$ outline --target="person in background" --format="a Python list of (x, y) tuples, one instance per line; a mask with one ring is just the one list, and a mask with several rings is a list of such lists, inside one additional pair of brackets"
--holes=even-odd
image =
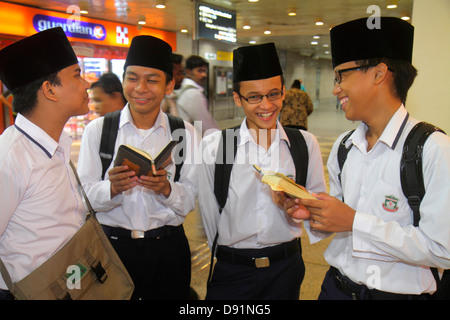
[(311, 100), (308, 94), (300, 89), (300, 81), (295, 79), (292, 84), (290, 89), (286, 91), (285, 98), (283, 102), (283, 107), (281, 111), (280, 119), (281, 125), (299, 129), (307, 130), (308, 122), (307, 118), (313, 111), (313, 105)]
[(208, 101), (204, 93), (205, 89), (204, 88), (207, 84), (208, 63), (200, 56), (193, 55), (187, 58), (185, 70), (186, 70), (186, 76), (183, 80), (177, 100), (177, 107), (180, 117), (192, 124), (196, 121), (200, 123), (194, 125), (198, 132), (202, 137), (207, 131), (212, 132), (219, 129), (208, 109)]
[[(70, 150), (72, 139), (62, 129), (71, 116), (83, 115), (89, 112), (88, 82), (82, 77), (77, 58), (62, 28), (58, 27), (43, 31), (8, 46), (0, 51), (0, 79), (13, 95), (13, 108), (18, 114), (14, 125), (7, 128), (0, 137), (0, 201), (2, 208), (0, 212), (0, 258), (11, 277), (13, 283), (21, 280), (45, 262), (63, 246), (79, 229), (84, 223), (87, 211), (83, 203), (75, 176), (70, 164)], [(13, 299), (4, 280), (0, 277), (0, 299)]]
[(94, 103), (95, 107), (95, 111), (98, 115), (103, 116), (107, 113), (113, 112), (117, 110), (121, 110), (126, 105), (127, 101), (123, 93), (122, 83), (118, 77), (113, 73), (105, 73), (95, 82), (91, 86), (91, 97)]
[(185, 75), (183, 65), (183, 55), (173, 53), (172, 56), (173, 73), (173, 77), (175, 82), (173, 92), (165, 97), (161, 104), (162, 111), (170, 114), (174, 116), (178, 116), (178, 110), (177, 112), (176, 102), (178, 95), (178, 91), (181, 87), (181, 84), (183, 80)]

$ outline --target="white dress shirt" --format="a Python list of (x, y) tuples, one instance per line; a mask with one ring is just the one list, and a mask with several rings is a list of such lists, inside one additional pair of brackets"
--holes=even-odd
[[(177, 109), (180, 117), (194, 125), (200, 135), (208, 134), (215, 130), (219, 129), (211, 114), (208, 109), (208, 102), (204, 93), (204, 88), (199, 85), (193, 80), (188, 78), (184, 78), (181, 87), (177, 92), (178, 96), (177, 101)], [(192, 88), (186, 88), (188, 87), (194, 87)]]
[[(167, 198), (161, 194), (157, 194), (151, 190), (141, 186), (137, 186), (116, 196), (112, 200), (110, 192), (111, 184), (107, 172), (104, 180), (101, 180), (102, 166), (99, 154), (99, 148), (104, 117), (91, 121), (86, 127), (82, 138), (77, 169), (83, 185), (100, 222), (111, 227), (119, 227), (131, 230), (145, 231), (168, 225), (177, 226), (183, 223), (185, 217), (195, 206), (195, 201), (197, 190), (196, 165), (192, 159), (199, 140), (194, 133), (194, 127), (185, 121), (187, 146), (186, 151), (186, 159), (182, 167), (180, 179), (177, 183), (173, 181), (175, 173), (175, 163), (165, 168), (168, 172), (168, 178), (171, 185), (171, 195)], [(127, 144), (144, 150), (155, 157), (172, 138), (169, 126), (167, 115), (160, 111), (153, 127), (148, 130), (139, 130), (133, 123), (128, 104), (121, 112), (119, 127), (113, 159), (120, 145)], [(113, 167), (113, 160), (108, 170)]]
[[(14, 126), (9, 127), (0, 137), (0, 202), (2, 207), (0, 217), (0, 256), (10, 274), (12, 281), (17, 282), (26, 276), (44, 262), (65, 244), (77, 231), (83, 225), (87, 211), (83, 203), (75, 176), (69, 163), (70, 159), (70, 147), (73, 140), (63, 131), (58, 144), (40, 128), (18, 113)], [(0, 289), (8, 289), (4, 281), (0, 278)]]
[[(408, 115), (405, 108), (401, 106), (390, 121), (377, 142), (368, 153), (365, 135), (368, 126), (361, 124), (347, 141), (347, 147), (354, 144), (349, 153), (342, 174), (342, 189), (337, 178), (339, 170), (336, 155), (339, 143), (345, 134), (341, 135), (333, 146), (328, 162), (331, 195), (341, 199), (343, 190), (345, 202), (356, 211), (352, 232), (337, 233), (325, 253), (326, 261), (355, 282), (365, 284), (369, 287), (389, 292), (407, 294), (418, 294), (435, 291), (435, 282), (428, 266), (449, 269), (450, 263), (450, 138), (442, 133), (435, 133), (427, 140), (423, 152), (424, 181), (426, 193), (420, 207), (421, 220), (418, 229), (412, 226), (412, 212), (402, 191), (400, 180), (400, 161), (404, 142), (408, 133), (418, 121), (409, 117), (402, 132), (401, 127), (404, 120)], [(398, 143), (394, 146), (398, 134)]]
[[(236, 157), (231, 174), (228, 197), (226, 204), (221, 214), (214, 193), (214, 181), (215, 161), (218, 147), (221, 136), (221, 131), (215, 132), (203, 138), (201, 145), (203, 152), (203, 162), (199, 169), (199, 205), (210, 248), (211, 247), (217, 230), (219, 235), (217, 244), (237, 248), (260, 248), (272, 246), (287, 242), (301, 235), (301, 221), (295, 221), (274, 203), (272, 199), (270, 186), (261, 182), (261, 176), (253, 167), (254, 163), (264, 170), (271, 170), (279, 172), (291, 178), (295, 178), (295, 167), (288, 146), (289, 141), (284, 130), (278, 123), (275, 138), (267, 151), (256, 143), (250, 134), (245, 119), (241, 125)], [(326, 186), (324, 178), (322, 158), (318, 142), (312, 134), (305, 131), (301, 131), (308, 147), (309, 163), (306, 185), (307, 189), (314, 192), (326, 192)], [(305, 220), (305, 228), (309, 231), (309, 223)]]

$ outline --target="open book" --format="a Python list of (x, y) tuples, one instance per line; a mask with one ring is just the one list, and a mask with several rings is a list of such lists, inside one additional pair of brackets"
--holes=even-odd
[(301, 186), (297, 184), (293, 181), (284, 175), (278, 172), (262, 170), (262, 169), (255, 165), (252, 166), (262, 175), (261, 181), (267, 184), (271, 187), (273, 191), (282, 191), (289, 195), (293, 197), (307, 199), (317, 199), (313, 196)]
[(114, 162), (114, 166), (128, 165), (130, 171), (135, 171), (137, 176), (146, 175), (156, 174), (156, 171), (163, 167), (167, 166), (170, 162), (171, 157), (171, 153), (173, 149), (178, 143), (178, 141), (170, 141), (160, 152), (155, 158), (152, 158), (150, 154), (145, 151), (135, 147), (128, 145), (120, 145), (118, 149), (117, 155)]

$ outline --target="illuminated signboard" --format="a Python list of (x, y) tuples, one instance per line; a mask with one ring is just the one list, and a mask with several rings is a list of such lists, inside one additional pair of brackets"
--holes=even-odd
[(76, 38), (98, 40), (104, 40), (106, 37), (106, 30), (104, 26), (100, 24), (81, 21), (75, 22), (69, 19), (38, 14), (33, 17), (33, 25), (36, 31), (40, 32), (44, 30), (56, 27), (62, 27), (67, 36)]
[(235, 43), (237, 41), (236, 30), (236, 12), (199, 3), (197, 7), (197, 37), (202, 38)]

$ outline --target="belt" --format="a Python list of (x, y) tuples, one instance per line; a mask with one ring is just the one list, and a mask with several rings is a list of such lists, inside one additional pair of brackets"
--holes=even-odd
[(426, 296), (429, 294), (420, 295), (399, 294), (382, 291), (374, 289), (370, 289), (365, 285), (356, 283), (351, 280), (347, 277), (342, 274), (337, 268), (331, 267), (330, 270), (332, 275), (335, 280), (336, 286), (346, 295), (350, 297), (354, 300), (361, 300), (365, 299), (372, 300), (417, 300), (422, 299)]
[(158, 239), (170, 237), (184, 233), (184, 229), (182, 225), (176, 226), (165, 226), (150, 230), (146, 231), (130, 230), (118, 227), (112, 227), (105, 225), (101, 225), (106, 235), (111, 238), (124, 239)]
[(272, 264), (278, 261), (283, 260), (291, 256), (300, 251), (300, 239), (295, 239), (291, 241), (277, 246), (259, 249), (236, 249), (222, 246), (218, 246), (218, 248), (216, 256), (218, 260), (234, 264), (252, 267), (261, 268), (268, 267)]

